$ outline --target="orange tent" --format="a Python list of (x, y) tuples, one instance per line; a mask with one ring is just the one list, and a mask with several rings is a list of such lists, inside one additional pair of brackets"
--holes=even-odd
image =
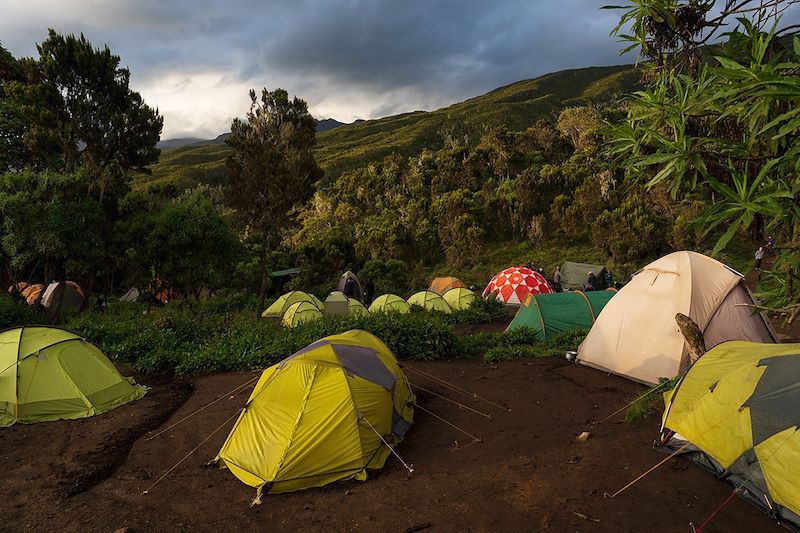
[(432, 280), (428, 290), (436, 293), (443, 296), (448, 290), (455, 288), (466, 288), (466, 286), (460, 279), (453, 277), (437, 277)]

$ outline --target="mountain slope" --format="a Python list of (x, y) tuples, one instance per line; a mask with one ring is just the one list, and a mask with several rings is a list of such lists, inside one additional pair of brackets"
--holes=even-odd
[[(326, 180), (332, 180), (342, 173), (380, 159), (394, 152), (407, 156), (416, 155), (426, 148), (436, 150), (451, 141), (472, 146), (491, 128), (502, 125), (514, 130), (523, 130), (541, 118), (554, 120), (558, 112), (567, 107), (611, 101), (638, 88), (640, 73), (629, 65), (606, 67), (593, 67), (561, 71), (529, 80), (517, 82), (442, 109), (429, 112), (419, 111), (339, 126), (317, 134), (316, 157), (326, 171)], [(154, 174), (137, 180), (137, 186), (155, 182), (172, 182), (181, 187), (195, 183), (220, 183), (225, 177), (224, 159), (228, 149), (224, 146), (193, 145), (163, 151), (160, 162), (152, 168)]]

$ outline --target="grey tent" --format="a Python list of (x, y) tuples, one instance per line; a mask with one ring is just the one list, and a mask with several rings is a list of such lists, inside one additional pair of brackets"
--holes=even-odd
[(60, 310), (65, 311), (68, 309), (80, 309), (84, 303), (85, 297), (83, 291), (75, 282), (69, 281), (65, 282), (65, 286), (63, 288), (63, 292), (59, 290), (59, 282), (53, 280), (45, 290), (41, 298), (41, 303), (48, 311), (56, 307), (59, 297), (61, 297), (61, 305)]
[(324, 302), (324, 315), (349, 315), (349, 300), (341, 291), (332, 291)]
[(120, 301), (131, 302), (137, 302), (140, 296), (140, 292), (136, 287), (131, 287), (125, 294), (120, 297)]
[(593, 272), (596, 277), (603, 283), (606, 270), (605, 266), (583, 263), (572, 262), (566, 261), (561, 268), (561, 285), (563, 289), (574, 290), (583, 290), (588, 278), (588, 272)]
[(360, 301), (363, 300), (363, 289), (357, 277), (353, 272), (348, 270), (340, 278), (337, 287), (337, 291), (344, 293), (345, 296), (356, 299)]

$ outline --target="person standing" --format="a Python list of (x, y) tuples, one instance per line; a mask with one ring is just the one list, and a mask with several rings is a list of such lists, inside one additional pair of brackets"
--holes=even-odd
[(556, 292), (560, 292), (562, 291), (561, 282), (561, 275), (560, 266), (556, 266), (555, 269), (553, 276), (553, 280), (554, 288)]
[(765, 251), (763, 246), (760, 246), (755, 254), (755, 269), (758, 273), (758, 279), (761, 280), (761, 268), (764, 256), (765, 256)]

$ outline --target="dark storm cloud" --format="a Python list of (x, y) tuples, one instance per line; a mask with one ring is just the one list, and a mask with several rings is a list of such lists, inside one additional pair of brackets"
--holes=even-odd
[(307, 100), (316, 115), (348, 120), (444, 106), (512, 82), (563, 69), (634, 62), (634, 55), (620, 57), (617, 52), (621, 45), (608, 35), (620, 13), (598, 9), (608, 0), (298, 0), (255, 1), (156, 0), (0, 0), (0, 42), (18, 56), (35, 54), (35, 43), (45, 39), (48, 26), (62, 33), (83, 33), (97, 46), (108, 44), (131, 70), (133, 86), (165, 115), (165, 136), (191, 134), (214, 135), (228, 128), (231, 117), (242, 114), (248, 105), (247, 90), (252, 87), (283, 87)]

